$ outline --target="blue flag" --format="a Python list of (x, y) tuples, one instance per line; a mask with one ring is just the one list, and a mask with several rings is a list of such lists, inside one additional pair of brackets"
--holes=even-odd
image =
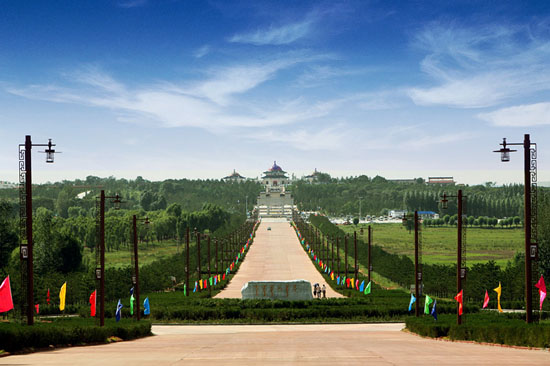
[(121, 301), (119, 298), (116, 311), (115, 315), (116, 319), (116, 322), (120, 321), (121, 315), (121, 310), (123, 306), (121, 303)]
[(340, 283), (340, 276), (338, 276), (337, 279), (337, 285), (341, 284)]
[(437, 321), (437, 317), (436, 304), (436, 300), (434, 300), (433, 306), (431, 312), (431, 314), (434, 318), (436, 322)]
[(144, 301), (144, 315), (150, 315), (150, 308), (148, 296)]
[(134, 293), (134, 288), (133, 286), (130, 290), (130, 295), (131, 297)]
[(359, 288), (359, 291), (362, 292), (364, 291), (364, 280), (363, 280)]
[(411, 293), (411, 297), (409, 306), (408, 311), (410, 312), (412, 308), (412, 306), (416, 300), (415, 296)]

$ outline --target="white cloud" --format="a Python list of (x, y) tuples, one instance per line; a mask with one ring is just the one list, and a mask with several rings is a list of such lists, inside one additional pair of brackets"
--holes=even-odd
[(22, 87), (6, 87), (9, 93), (32, 99), (63, 103), (72, 103), (111, 109), (119, 115), (119, 120), (124, 122), (154, 124), (164, 127), (199, 127), (215, 133), (220, 133), (231, 127), (260, 127), (286, 125), (324, 116), (340, 105), (339, 101), (332, 101), (313, 103), (298, 99), (289, 102), (269, 100), (264, 103), (250, 102), (245, 99), (232, 98), (237, 95), (251, 90), (272, 77), (277, 71), (302, 61), (306, 58), (291, 58), (277, 60), (261, 65), (237, 66), (211, 70), (208, 79), (183, 86), (170, 83), (161, 83), (130, 88), (95, 68), (87, 68), (68, 75), (75, 83), (68, 86), (46, 85), (33, 85)]
[(422, 62), (420, 67), (435, 82), (436, 86), (411, 88), (408, 92), (411, 99), (418, 105), (445, 105), (466, 108), (475, 108), (493, 106), (517, 97), (529, 95), (537, 92), (550, 90), (550, 40), (536, 38), (536, 32), (524, 27), (506, 27), (491, 25), (470, 29), (460, 28), (450, 25), (432, 24), (417, 36), (416, 44), (428, 53)]
[(294, 42), (309, 35), (312, 30), (313, 30), (314, 18), (310, 16), (301, 21), (282, 25), (277, 27), (271, 26), (267, 29), (259, 29), (253, 32), (238, 34), (232, 36), (229, 40), (229, 42), (238, 43), (246, 43), (260, 46), (261, 45), (280, 45), (289, 44)]
[(477, 117), (498, 126), (521, 127), (543, 125), (550, 125), (550, 105), (549, 101), (544, 103), (540, 103), (514, 106), (500, 109), (492, 112), (478, 114)]
[(206, 45), (205, 45), (194, 51), (193, 56), (196, 58), (201, 58), (208, 54), (210, 51), (210, 46)]

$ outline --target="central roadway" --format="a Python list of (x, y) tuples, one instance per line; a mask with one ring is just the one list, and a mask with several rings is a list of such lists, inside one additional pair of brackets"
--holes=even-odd
[(219, 293), (215, 298), (241, 298), (241, 290), (245, 283), (252, 281), (302, 280), (307, 280), (312, 284), (319, 283), (321, 287), (325, 284), (327, 297), (341, 297), (343, 296), (332, 289), (315, 267), (310, 258), (301, 245), (294, 230), (289, 222), (270, 222), (263, 220), (257, 230), (255, 238), (245, 258), (238, 271), (224, 290)]

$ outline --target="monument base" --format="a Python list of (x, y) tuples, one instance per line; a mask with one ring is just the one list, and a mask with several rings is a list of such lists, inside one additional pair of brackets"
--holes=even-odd
[(241, 290), (242, 299), (260, 299), (283, 300), (293, 301), (304, 300), (311, 300), (313, 299), (311, 282), (304, 280), (292, 280), (290, 281), (250, 281), (245, 284)]

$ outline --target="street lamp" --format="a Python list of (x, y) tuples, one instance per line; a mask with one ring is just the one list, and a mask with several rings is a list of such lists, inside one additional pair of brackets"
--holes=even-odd
[[(26, 297), (26, 304), (22, 303), (24, 309), (26, 305), (27, 321), (28, 325), (34, 325), (34, 293), (33, 258), (33, 232), (32, 227), (33, 223), (32, 216), (32, 176), (31, 151), (33, 146), (46, 146), (46, 163), (53, 163), (55, 151), (52, 147), (57, 145), (51, 143), (51, 138), (47, 144), (32, 144), (30, 135), (26, 135), (24, 144), (19, 144), (19, 192), (20, 214), (20, 259), (22, 263), (21, 269), (21, 273), (22, 279), (26, 277), (26, 287), (27, 292)], [(21, 283), (25, 283), (23, 279)], [(26, 267), (23, 263), (26, 262)]]
[[(523, 143), (507, 143), (505, 137), (501, 144), (502, 148), (493, 152), (501, 153), (501, 162), (509, 162), (510, 158), (510, 152), (514, 152), (517, 150), (511, 150), (506, 146), (524, 146), (524, 214), (525, 244), (525, 290), (526, 312), (526, 323), (532, 323), (532, 270), (531, 261), (538, 259), (537, 228), (537, 217), (536, 213), (537, 205), (537, 144), (530, 142), (530, 134), (525, 134)], [(535, 214), (531, 214), (533, 205), (535, 209)]]
[[(418, 301), (420, 295), (421, 297), (420, 288), (422, 285), (422, 269), (421, 246), (421, 238), (419, 234), (420, 230), (420, 222), (418, 214), (418, 211), (415, 211), (413, 217), (404, 215), (402, 219), (404, 225), (405, 224), (414, 217), (414, 225), (415, 235), (414, 239), (415, 251), (415, 258), (414, 262), (415, 266), (415, 298), (417, 299), (415, 302), (415, 316), (418, 317), (420, 316), (419, 300)], [(369, 232), (370, 235), (370, 229)]]
[(105, 288), (104, 284), (105, 264), (105, 199), (113, 199), (114, 207), (116, 210), (120, 209), (121, 197), (117, 194), (114, 196), (106, 196), (104, 190), (101, 190), (100, 196), (96, 203), (98, 205), (99, 217), (99, 239), (98, 243), (99, 247), (96, 251), (99, 255), (99, 268), (97, 268), (97, 255), (96, 258), (96, 280), (99, 280), (100, 284), (100, 326), (104, 326), (105, 300)]
[[(441, 200), (442, 208), (445, 209), (448, 207), (448, 198), (457, 198), (458, 213), (457, 228), (457, 293), (463, 290), (462, 281), (466, 276), (466, 254), (465, 231), (463, 228), (463, 202), (466, 197), (462, 195), (462, 190), (458, 190), (457, 195), (447, 195), (444, 193)], [(460, 313), (460, 304), (457, 304), (457, 323), (458, 325), (462, 324), (462, 316)]]
[(134, 267), (134, 276), (132, 276), (132, 282), (134, 286), (134, 290), (136, 301), (136, 317), (139, 322), (140, 318), (140, 301), (139, 278), (139, 272), (138, 249), (138, 240), (137, 225), (137, 221), (143, 221), (146, 226), (150, 224), (149, 218), (147, 217), (143, 219), (138, 219), (136, 215), (133, 215), (133, 221), (132, 219), (133, 229), (133, 256), (132, 256)]

